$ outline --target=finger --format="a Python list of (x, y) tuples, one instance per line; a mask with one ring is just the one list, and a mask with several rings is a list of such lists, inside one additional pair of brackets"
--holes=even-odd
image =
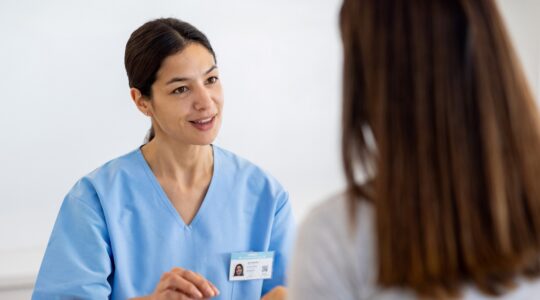
[(194, 300), (199, 298), (193, 298), (179, 291), (169, 289), (169, 290), (166, 291), (160, 294), (158, 299), (169, 300)]
[(199, 299), (204, 297), (203, 293), (192, 283), (179, 275), (175, 273), (171, 273), (170, 277), (167, 278), (166, 285), (167, 289), (170, 289), (178, 291), (190, 297), (194, 298)]
[[(214, 284), (203, 276), (195, 272), (178, 267), (171, 269), (171, 273), (176, 273), (195, 284), (204, 295), (206, 297), (213, 297), (217, 296), (221, 293)], [(207, 285), (211, 288), (209, 290), (206, 285)]]
[(208, 296), (210, 297), (214, 297), (219, 295), (220, 293), (216, 286), (209, 280), (202, 276), (201, 274), (195, 273), (197, 275), (203, 279), (209, 287), (210, 289), (207, 291), (213, 295)]
[(170, 284), (169, 282), (169, 278), (171, 275), (171, 273), (170, 272), (166, 272), (164, 273), (163, 273), (157, 286), (156, 287), (155, 292), (158, 293), (165, 292)]
[(197, 285), (196, 286), (200, 289), (198, 290), (204, 291), (204, 296), (207, 297), (212, 297), (217, 296), (218, 292), (216, 288), (214, 287), (212, 283), (200, 274), (191, 271), (187, 271), (185, 274), (190, 280), (194, 280), (191, 282)]
[(187, 280), (196, 286), (198, 290), (202, 293), (204, 297), (213, 297), (217, 295), (215, 290), (212, 288), (211, 283), (207, 280), (201, 275), (189, 270), (181, 269), (179, 270), (173, 269), (174, 273), (179, 275), (186, 280)]
[(220, 293), (216, 286), (211, 282), (209, 280), (208, 282), (214, 291), (216, 296), (218, 296)]

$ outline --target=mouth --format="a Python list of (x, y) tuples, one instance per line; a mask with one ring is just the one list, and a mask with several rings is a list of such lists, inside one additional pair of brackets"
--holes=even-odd
[(213, 127), (216, 116), (217, 115), (212, 115), (214, 116), (206, 117), (206, 118), (189, 121), (195, 128), (202, 131), (206, 131), (209, 130)]

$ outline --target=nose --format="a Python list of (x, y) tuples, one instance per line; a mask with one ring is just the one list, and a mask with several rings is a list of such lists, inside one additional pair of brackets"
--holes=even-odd
[(211, 91), (204, 85), (197, 87), (197, 92), (195, 96), (196, 96), (193, 104), (195, 109), (199, 111), (203, 111), (211, 107), (212, 103), (213, 105), (212, 95)]

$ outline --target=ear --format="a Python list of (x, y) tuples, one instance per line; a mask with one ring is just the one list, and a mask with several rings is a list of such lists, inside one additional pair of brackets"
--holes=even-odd
[(137, 108), (145, 115), (148, 116), (152, 116), (152, 106), (150, 100), (145, 96), (136, 88), (131, 88), (130, 91), (130, 95)]

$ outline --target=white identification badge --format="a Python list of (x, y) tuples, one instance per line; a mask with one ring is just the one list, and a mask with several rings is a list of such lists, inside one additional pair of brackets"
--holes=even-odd
[(270, 252), (240, 252), (231, 254), (231, 259), (229, 275), (229, 280), (232, 281), (251, 280), (260, 279), (270, 279), (272, 276), (272, 271), (274, 255), (274, 251)]

